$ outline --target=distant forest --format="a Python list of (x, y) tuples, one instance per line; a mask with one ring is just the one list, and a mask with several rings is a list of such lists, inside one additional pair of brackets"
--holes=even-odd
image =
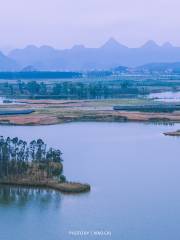
[(8, 82), (0, 83), (0, 94), (4, 96), (4, 95), (11, 98), (21, 98), (44, 99), (98, 99), (117, 98), (123, 95), (130, 95), (145, 94), (145, 88), (134, 86), (128, 81), (114, 82), (98, 81), (86, 82), (62, 81), (64, 82), (59, 81), (54, 83), (49, 82), (29, 81), (19, 81), (15, 83)]
[(73, 78), (82, 77), (82, 74), (78, 72), (59, 72), (41, 71), (35, 71), (29, 72), (23, 71), (21, 72), (0, 72), (0, 79), (9, 79), (7, 80), (16, 79), (50, 79)]
[[(0, 96), (5, 96), (11, 98), (47, 99), (105, 99), (112, 98), (135, 97), (138, 95), (145, 95), (152, 92), (167, 91), (180, 91), (180, 83), (178, 75), (138, 75), (114, 74), (110, 71), (92, 71), (84, 73), (72, 72), (18, 72), (14, 73), (6, 72), (0, 72), (0, 89)], [(120, 67), (117, 71), (126, 71), (126, 68)], [(22, 78), (18, 78), (18, 74), (20, 74)], [(11, 78), (9, 78), (11, 74)]]

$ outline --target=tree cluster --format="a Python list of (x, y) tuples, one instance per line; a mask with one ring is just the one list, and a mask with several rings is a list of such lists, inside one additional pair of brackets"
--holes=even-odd
[(17, 81), (19, 82), (14, 84), (8, 83), (3, 84), (5, 85), (0, 85), (0, 90), (4, 94), (9, 95), (12, 97), (17, 95), (20, 96), (30, 97), (37, 98), (44, 98), (59, 99), (57, 98), (66, 99), (97, 99), (116, 98), (120, 97), (124, 94), (135, 94), (144, 93), (140, 88), (136, 86), (132, 86), (128, 81), (114, 82), (110, 81), (110, 82), (103, 81), (81, 82), (66, 81), (62, 82), (51, 83), (50, 81), (45, 83), (46, 82), (30, 81), (29, 82)]
[(17, 137), (11, 139), (10, 137), (4, 138), (2, 135), (0, 138), (0, 178), (3, 179), (28, 177), (29, 178), (37, 178), (39, 179), (52, 178), (55, 176), (60, 177), (62, 173), (62, 151), (51, 148), (47, 148), (47, 146), (42, 139), (34, 140), (28, 144), (27, 142), (17, 138)]

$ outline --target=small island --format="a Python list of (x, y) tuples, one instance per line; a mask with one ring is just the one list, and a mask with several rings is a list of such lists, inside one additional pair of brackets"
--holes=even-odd
[(2, 135), (0, 138), (0, 184), (7, 185), (11, 185), (31, 187), (38, 187), (49, 188), (63, 192), (70, 193), (78, 193), (90, 191), (90, 185), (72, 182), (67, 181), (66, 177), (63, 174), (63, 165), (62, 152), (59, 150), (51, 148), (47, 148), (47, 146), (42, 139), (34, 140), (28, 144), (27, 142), (17, 138), (17, 137), (11, 139), (10, 137), (4, 138)]
[(176, 130), (178, 131), (169, 132), (165, 132), (164, 135), (167, 136), (175, 136), (180, 137), (180, 130)]

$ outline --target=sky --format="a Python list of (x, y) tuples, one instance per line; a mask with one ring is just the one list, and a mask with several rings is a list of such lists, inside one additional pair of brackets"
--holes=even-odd
[(75, 44), (82, 44), (88, 47), (98, 47), (111, 37), (113, 37), (123, 44), (132, 47), (138, 47), (148, 40), (154, 40), (159, 44), (168, 41), (176, 46), (180, 46), (180, 13), (179, 15), (180, 4), (180, 0), (5, 0), (0, 0), (0, 14), (1, 18), (0, 25), (0, 49), (7, 50), (16, 47), (24, 47), (30, 44), (34, 44), (38, 46), (43, 45), (50, 45), (58, 49), (70, 48)]

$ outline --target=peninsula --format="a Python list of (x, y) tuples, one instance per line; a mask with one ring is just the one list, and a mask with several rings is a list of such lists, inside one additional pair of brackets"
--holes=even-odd
[(178, 131), (166, 132), (163, 134), (166, 136), (175, 136), (180, 137), (180, 130), (176, 130)]
[(62, 154), (60, 150), (55, 149), (51, 148), (48, 149), (46, 144), (44, 143), (42, 139), (34, 140), (28, 144), (27, 142), (17, 138), (17, 137), (11, 139), (10, 137), (5, 138), (1, 136), (0, 139), (0, 184), (5, 185), (13, 185), (33, 187), (38, 187), (49, 188), (63, 192), (70, 193), (78, 193), (90, 191), (90, 185), (86, 184), (76, 183), (67, 181), (65, 176), (63, 174)]

